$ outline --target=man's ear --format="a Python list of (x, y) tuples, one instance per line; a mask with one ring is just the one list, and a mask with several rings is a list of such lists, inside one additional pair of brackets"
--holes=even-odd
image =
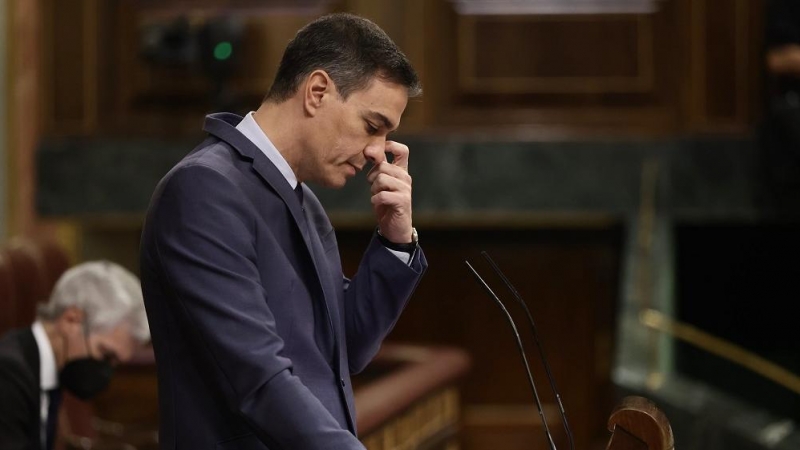
[(304, 86), (304, 108), (307, 114), (313, 117), (316, 115), (318, 109), (323, 105), (325, 100), (335, 94), (335, 88), (332, 80), (326, 72), (322, 70), (314, 70), (306, 79)]
[(71, 307), (66, 308), (56, 320), (62, 329), (72, 328), (77, 326), (81, 326), (85, 318), (84, 312), (80, 309), (74, 306), (69, 306)]

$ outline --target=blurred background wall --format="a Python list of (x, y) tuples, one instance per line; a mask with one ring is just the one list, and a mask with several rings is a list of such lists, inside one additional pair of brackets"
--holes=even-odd
[[(0, 5), (0, 86), (4, 87), (0, 92), (0, 136), (7, 137), (8, 115), (8, 91), (7, 66), (8, 60), (6, 51), (7, 47), (7, 39), (9, 31), (8, 26), (8, 6), (5, 0)], [(10, 160), (7, 151), (8, 139), (0, 139), (0, 161), (5, 169), (0, 171), (0, 236), (6, 237), (6, 226), (8, 214), (7, 209), (8, 198), (9, 198), (7, 177), (8, 173), (7, 167)]]
[[(268, 88), (285, 44), (302, 24), (327, 11), (351, 11), (375, 20), (402, 47), (422, 76), (425, 96), (410, 103), (396, 139), (409, 144), (415, 185), (415, 222), (432, 267), (390, 340), (462, 347), (473, 355), (473, 369), (463, 382), (464, 448), (546, 448), (511, 336), (503, 318), (464, 270), (464, 258), (480, 262), (479, 251), (488, 250), (531, 304), (580, 448), (601, 448), (606, 438), (605, 421), (619, 396), (635, 392), (652, 398), (669, 413), (680, 449), (796, 448), (800, 403), (795, 374), (800, 372), (800, 339), (790, 309), (799, 294), (797, 194), (777, 202), (769, 195), (760, 140), (768, 82), (764, 69), (764, 2), (760, 0), (596, 0), (592, 1), (408, 0), (157, 0), (20, 0), (2, 4), (7, 31), (0, 40), (6, 81), (1, 104), (5, 164), (0, 182), (0, 230), (7, 235), (53, 235), (77, 261), (108, 257), (138, 272), (138, 245), (142, 219), (155, 183), (202, 138), (202, 115), (217, 110), (254, 111)], [(338, 192), (317, 190), (337, 228), (346, 272), (352, 273), (373, 226), (363, 175)], [(116, 391), (121, 397), (153, 400), (154, 378), (138, 374)], [(543, 370), (537, 365), (534, 376), (546, 387)], [(124, 416), (107, 403), (99, 411)], [(745, 369), (753, 354), (764, 358)], [(730, 343), (746, 353), (726, 352)]]

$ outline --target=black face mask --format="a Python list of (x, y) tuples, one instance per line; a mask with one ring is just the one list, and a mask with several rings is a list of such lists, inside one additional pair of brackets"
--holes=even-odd
[(75, 359), (65, 364), (58, 377), (58, 382), (69, 391), (82, 400), (88, 400), (105, 390), (111, 381), (111, 376), (114, 372), (114, 369), (108, 361), (96, 359), (88, 357)]
[[(67, 362), (59, 374), (59, 381), (60, 385), (82, 400), (87, 400), (92, 398), (107, 388), (111, 380), (113, 369), (109, 361), (95, 359), (90, 356), (74, 359)], [(86, 340), (86, 348), (89, 349), (87, 334), (83, 333)]]

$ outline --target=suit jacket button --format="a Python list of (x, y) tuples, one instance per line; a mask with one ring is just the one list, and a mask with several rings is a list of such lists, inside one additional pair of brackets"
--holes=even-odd
[(340, 378), (340, 382), (342, 387), (345, 387), (345, 380), (342, 378)]

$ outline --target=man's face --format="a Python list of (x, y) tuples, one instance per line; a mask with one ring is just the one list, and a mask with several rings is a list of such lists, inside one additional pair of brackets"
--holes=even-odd
[(304, 161), (305, 180), (312, 180), (328, 187), (337, 188), (343, 187), (347, 179), (353, 176), (364, 167), (367, 162), (377, 162), (385, 159), (385, 145), (388, 134), (397, 128), (408, 100), (407, 89), (401, 85), (374, 78), (367, 88), (351, 93), (345, 101), (335, 92), (327, 98), (317, 117), (317, 127), (311, 140), (311, 150), (307, 156), (311, 159)]
[(129, 361), (140, 345), (131, 334), (130, 326), (126, 323), (122, 323), (108, 330), (98, 331), (89, 331), (88, 337), (79, 331), (68, 338), (70, 341), (68, 345), (66, 359), (67, 361), (88, 356), (98, 360), (108, 360), (112, 366)]
[(131, 333), (130, 326), (126, 323), (122, 323), (109, 330), (100, 332), (90, 333), (88, 341), (92, 357), (102, 360), (107, 360), (113, 365), (126, 362), (130, 360), (135, 352), (140, 346)]

